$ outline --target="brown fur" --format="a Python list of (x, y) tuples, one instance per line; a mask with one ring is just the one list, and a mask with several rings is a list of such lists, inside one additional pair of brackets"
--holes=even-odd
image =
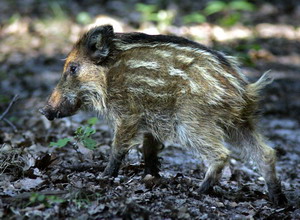
[[(275, 170), (275, 151), (266, 144), (256, 125), (256, 115), (259, 98), (259, 92), (269, 81), (266, 74), (255, 84), (249, 84), (238, 68), (235, 61), (231, 58), (190, 41), (181, 38), (164, 36), (152, 36), (136, 34), (113, 34), (112, 27), (108, 26), (100, 26), (86, 33), (78, 42), (68, 57), (65, 66), (63, 76), (55, 91), (59, 91), (67, 101), (61, 101), (64, 105), (54, 107), (53, 103), (58, 103), (56, 95), (50, 97), (48, 105), (52, 112), (45, 108), (44, 113), (52, 119), (60, 108), (66, 109), (71, 108), (70, 115), (74, 113), (74, 105), (77, 103), (94, 109), (98, 112), (105, 115), (113, 121), (115, 132), (109, 164), (105, 170), (104, 175), (112, 176), (117, 175), (120, 164), (125, 155), (131, 147), (140, 144), (144, 144), (144, 156), (146, 164), (146, 174), (159, 175), (157, 155), (159, 145), (165, 141), (178, 142), (184, 146), (195, 151), (210, 163), (203, 182), (200, 188), (200, 192), (206, 192), (217, 182), (230, 156), (230, 152), (224, 145), (224, 141), (231, 143), (240, 151), (244, 158), (252, 158), (258, 164), (267, 183), (271, 199), (277, 203), (285, 201)], [(72, 74), (72, 68), (76, 67), (76, 71)], [(68, 114), (63, 114), (59, 116), (68, 116)]]
[(49, 104), (55, 108), (58, 106), (59, 106), (60, 103), (62, 98), (61, 95), (62, 97), (61, 93), (56, 90), (54, 90), (51, 95), (50, 99)]

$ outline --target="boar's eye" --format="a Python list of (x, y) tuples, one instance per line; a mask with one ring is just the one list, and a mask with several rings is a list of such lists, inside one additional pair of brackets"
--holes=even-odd
[(77, 64), (70, 64), (69, 69), (69, 71), (71, 75), (75, 75), (78, 71), (79, 67)]

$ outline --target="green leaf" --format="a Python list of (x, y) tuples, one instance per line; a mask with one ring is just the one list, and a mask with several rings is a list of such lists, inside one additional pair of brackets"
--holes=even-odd
[(84, 136), (87, 137), (88, 137), (96, 132), (95, 129), (94, 129), (90, 127), (86, 127), (84, 131)]
[(49, 203), (61, 203), (65, 202), (65, 200), (59, 197), (52, 195), (51, 196), (47, 196), (47, 199)]
[(41, 201), (40, 202), (45, 200), (45, 195), (41, 194), (40, 193), (37, 197), (37, 201)]
[(258, 44), (252, 44), (251, 46), (250, 44), (250, 49), (256, 50), (257, 51), (261, 49), (261, 46)]
[(59, 2), (54, 1), (52, 2), (50, 2), (50, 7), (52, 11), (54, 18), (57, 19), (61, 20), (66, 19), (67, 16), (65, 12), (62, 8), (61, 4), (57, 3)]
[(213, 2), (209, 2), (204, 10), (204, 11), (206, 15), (210, 15), (215, 13), (220, 12), (226, 9), (227, 5), (222, 1), (211, 1)]
[(56, 146), (59, 148), (66, 146), (67, 143), (71, 141), (69, 138), (62, 138), (64, 139), (60, 139), (56, 142), (50, 142), (50, 145), (51, 147)]
[(158, 8), (154, 5), (149, 5), (141, 3), (137, 3), (135, 6), (137, 11), (140, 12), (147, 13), (151, 13), (156, 11), (157, 9)]
[(238, 10), (249, 11), (253, 11), (255, 8), (253, 4), (243, 0), (236, 0), (238, 1), (233, 1), (229, 3), (228, 7), (233, 10)]
[(98, 118), (96, 117), (91, 117), (93, 118), (88, 119), (87, 123), (92, 126), (93, 125), (94, 125), (98, 122)]
[(3, 103), (9, 103), (10, 100), (9, 97), (4, 95), (0, 95), (0, 104)]
[(83, 128), (81, 126), (77, 128), (75, 132), (76, 135), (82, 135), (83, 133)]
[(153, 13), (148, 15), (147, 14), (146, 19), (148, 21), (159, 21), (158, 14), (157, 13)]
[(9, 17), (8, 24), (12, 24), (20, 20), (21, 18), (20, 14), (19, 13), (14, 13), (10, 18)]
[(97, 144), (97, 142), (91, 138), (84, 138), (86, 139), (82, 139), (84, 140), (82, 141), (85, 147), (91, 150), (95, 149), (95, 148)]
[(29, 199), (31, 203), (37, 202), (36, 201), (39, 194), (37, 193), (32, 193)]
[(223, 26), (225, 26), (229, 27), (234, 25), (238, 22), (240, 21), (241, 17), (240, 13), (238, 12), (231, 14), (225, 17), (220, 20), (220, 24)]
[(206, 17), (203, 15), (197, 12), (190, 14), (183, 17), (183, 20), (184, 24), (193, 23), (202, 23), (206, 21)]
[(81, 24), (86, 25), (92, 22), (92, 20), (90, 16), (87, 12), (80, 12), (76, 17), (76, 21)]

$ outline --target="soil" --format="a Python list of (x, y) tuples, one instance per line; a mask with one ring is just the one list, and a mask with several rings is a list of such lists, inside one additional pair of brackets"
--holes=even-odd
[[(144, 162), (139, 147), (132, 149), (123, 163), (118, 178), (99, 178), (107, 163), (112, 139), (112, 130), (107, 122), (100, 117), (99, 122), (92, 127), (97, 131), (92, 137), (98, 143), (94, 150), (87, 149), (80, 143), (73, 145), (74, 133), (78, 127), (87, 125), (87, 119), (97, 116), (91, 112), (81, 112), (74, 116), (49, 122), (45, 117), (39, 114), (38, 109), (44, 105), (48, 96), (60, 77), (64, 59), (81, 32), (85, 27), (77, 22), (70, 14), (71, 9), (76, 13), (85, 10), (92, 16), (108, 11), (125, 30), (135, 30), (136, 26), (140, 26), (138, 30), (143, 31), (143, 26), (133, 9), (121, 1), (103, 1), (103, 5), (94, 5), (89, 0), (86, 4), (75, 1), (67, 9), (67, 1), (63, 1), (61, 8), (66, 11), (67, 18), (55, 18), (46, 16), (49, 11), (48, 5), (29, 1), (4, 1), (0, 3), (1, 18), (0, 31), (0, 218), (7, 219), (201, 219), (300, 219), (300, 56), (300, 39), (299, 24), (296, 20), (300, 7), (296, 1), (291, 1), (295, 6), (292, 10), (286, 4), (277, 0), (274, 4), (257, 1), (258, 10), (251, 13), (252, 24), (254, 29), (263, 23), (270, 23), (276, 27), (291, 31), (293, 37), (284, 36), (278, 37), (275, 32), (274, 36), (257, 36), (229, 41), (219, 41), (211, 36), (215, 27), (220, 28), (229, 34), (231, 29), (220, 27), (212, 22), (194, 27), (208, 29), (206, 42), (214, 48), (241, 58), (243, 71), (253, 82), (264, 72), (270, 69), (275, 81), (262, 91), (260, 128), (268, 140), (268, 144), (276, 149), (278, 158), (277, 169), (285, 193), (289, 201), (289, 205), (282, 207), (275, 206), (269, 201), (263, 179), (254, 163), (232, 158), (228, 167), (224, 170), (222, 179), (210, 194), (199, 194), (198, 190), (206, 170), (206, 162), (181, 146), (167, 144), (160, 154), (161, 166), (160, 179), (154, 179), (149, 176), (143, 179)], [(163, 33), (178, 32), (186, 36), (199, 41), (190, 28), (180, 26), (180, 22)], [(50, 142), (55, 142), (63, 138), (71, 138), (72, 142), (63, 147), (50, 147)], [(4, 115), (15, 94), (19, 98)], [(187, 7), (179, 9), (179, 14), (186, 13)], [(272, 10), (278, 17), (266, 16)], [(128, 14), (127, 18), (122, 20), (123, 14)], [(166, 6), (173, 5), (167, 1)], [(14, 19), (12, 14), (18, 14)], [(244, 24), (238, 24), (239, 29)], [(121, 6), (127, 10), (120, 10)]]

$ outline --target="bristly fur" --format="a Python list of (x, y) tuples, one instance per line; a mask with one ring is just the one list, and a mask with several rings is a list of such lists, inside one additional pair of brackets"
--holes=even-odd
[[(235, 59), (197, 43), (180, 37), (160, 35), (148, 35), (140, 33), (114, 33), (111, 26), (101, 26), (90, 30), (76, 44), (66, 60), (63, 77), (56, 89), (56, 95), (50, 98), (50, 103), (61, 103), (59, 97), (69, 97), (73, 100), (75, 93), (82, 103), (111, 118), (114, 122), (115, 133), (110, 161), (103, 174), (110, 176), (117, 175), (121, 162), (125, 155), (132, 146), (139, 143), (144, 145), (145, 173), (157, 176), (159, 171), (157, 155), (159, 147), (165, 141), (178, 142), (183, 146), (193, 150), (209, 161), (209, 167), (204, 180), (200, 188), (200, 192), (206, 192), (217, 182), (230, 156), (230, 152), (224, 145), (224, 141), (229, 142), (242, 152), (244, 159), (251, 158), (256, 161), (267, 183), (271, 199), (275, 202), (283, 202), (285, 198), (280, 189), (280, 183), (276, 177), (275, 164), (276, 157), (273, 149), (268, 146), (257, 128), (257, 119), (258, 103), (261, 97), (259, 91), (271, 82), (266, 72), (257, 82), (250, 84), (239, 68)], [(67, 72), (74, 63), (78, 68), (78, 73), (71, 75)], [(59, 109), (64, 106), (57, 104), (55, 108)]]
[(135, 33), (120, 33), (116, 34), (115, 39), (121, 40), (123, 43), (128, 44), (162, 44), (171, 43), (192, 48), (198, 48), (202, 50), (206, 51), (217, 58), (219, 61), (226, 65), (230, 67), (231, 65), (221, 52), (219, 52), (211, 49), (205, 46), (195, 42), (182, 37), (173, 36), (169, 35), (149, 35), (142, 33), (137, 33), (139, 32)]

